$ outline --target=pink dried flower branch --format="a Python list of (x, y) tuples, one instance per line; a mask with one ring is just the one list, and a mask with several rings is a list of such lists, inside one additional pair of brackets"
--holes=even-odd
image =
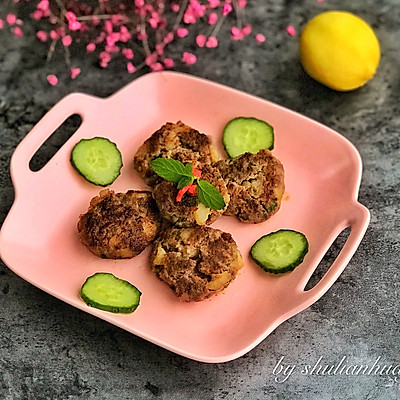
[[(58, 47), (62, 48), (71, 79), (75, 79), (81, 72), (80, 67), (71, 65), (71, 50), (81, 43), (85, 46), (87, 53), (97, 54), (99, 65), (105, 69), (114, 58), (123, 62), (128, 73), (133, 73), (147, 66), (152, 72), (174, 67), (176, 60), (188, 65), (196, 64), (197, 56), (187, 50), (175, 60), (167, 53), (168, 45), (174, 41), (187, 38), (193, 25), (200, 26), (200, 32), (196, 36), (195, 41), (198, 47), (215, 48), (219, 43), (218, 35), (224, 22), (234, 14), (235, 25), (231, 29), (231, 40), (241, 40), (252, 33), (252, 26), (247, 23), (245, 14), (246, 0), (176, 0), (172, 2), (165, 0), (99, 0), (90, 2), (73, 0), (24, 0), (33, 4), (35, 8), (30, 17), (37, 24), (36, 36), (39, 41), (49, 44), (47, 60), (50, 61)], [(18, 12), (8, 12), (0, 21), (0, 30), (8, 26), (15, 36), (23, 36), (22, 22), (17, 16)], [(58, 78), (53, 73), (46, 78), (51, 85), (57, 84)], [(261, 44), (266, 38), (260, 33), (253, 37)], [(25, 3), (18, 7), (27, 7)]]

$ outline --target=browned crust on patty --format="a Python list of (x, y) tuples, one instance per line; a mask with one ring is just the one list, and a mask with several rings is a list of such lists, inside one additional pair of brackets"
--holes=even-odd
[(259, 223), (265, 221), (277, 212), (280, 207), (283, 194), (285, 189), (284, 180), (284, 168), (280, 161), (268, 150), (260, 150), (257, 154), (245, 153), (233, 159), (220, 161), (215, 165), (219, 168), (227, 186), (230, 197), (230, 201), (227, 209), (225, 215), (237, 216), (240, 221), (247, 223)]
[(150, 267), (162, 281), (168, 284), (181, 301), (202, 301), (220, 292), (234, 280), (239, 270), (243, 265), (243, 260), (240, 252), (231, 234), (208, 227), (183, 228), (169, 227), (162, 230), (161, 234), (154, 243), (150, 259)]
[(157, 208), (150, 192), (129, 190), (125, 193), (116, 193), (111, 190), (105, 189), (92, 199), (88, 211), (80, 216), (77, 226), (81, 242), (94, 254), (102, 258), (118, 259), (134, 257), (143, 251), (155, 238), (160, 230), (161, 220)]
[[(218, 168), (207, 165), (203, 165), (201, 172), (201, 178), (213, 184), (219, 191), (224, 198), (226, 205), (225, 209), (217, 210), (208, 209), (208, 211), (204, 210), (205, 206), (199, 205), (197, 197), (186, 193), (180, 202), (176, 201), (178, 191), (176, 183), (163, 180), (154, 187), (153, 195), (162, 216), (171, 223), (179, 227), (192, 227), (198, 225), (208, 225), (216, 221), (224, 212), (229, 202), (229, 196), (227, 188)], [(201, 222), (199, 207), (203, 207), (203, 212), (208, 213), (205, 220)]]
[(135, 168), (148, 185), (153, 186), (159, 179), (150, 166), (150, 162), (154, 159), (159, 157), (176, 159), (184, 163), (191, 163), (195, 167), (204, 164), (209, 164), (218, 160), (218, 156), (212, 146), (208, 136), (179, 121), (176, 123), (167, 123), (155, 132), (142, 145), (135, 154), (134, 163)]

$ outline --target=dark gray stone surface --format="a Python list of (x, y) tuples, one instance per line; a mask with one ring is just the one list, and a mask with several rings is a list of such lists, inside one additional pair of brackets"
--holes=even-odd
[[(69, 306), (22, 280), (1, 263), (0, 268), (0, 399), (217, 399), (400, 399), (400, 375), (325, 376), (303, 375), (301, 371), (307, 363), (313, 365), (321, 356), (323, 365), (337, 365), (344, 356), (349, 365), (372, 364), (379, 356), (381, 365), (400, 365), (399, 257), (400, 105), (400, 8), (398, 0), (335, 0), (315, 1), (253, 0), (246, 10), (255, 30), (266, 33), (267, 42), (261, 46), (250, 40), (242, 43), (224, 42), (214, 51), (201, 51), (198, 63), (190, 68), (176, 67), (180, 70), (231, 86), (268, 99), (304, 114), (336, 130), (353, 142), (361, 154), (364, 170), (359, 199), (371, 212), (371, 223), (359, 248), (340, 278), (317, 303), (284, 323), (255, 349), (239, 359), (223, 364), (204, 364), (178, 356)], [(71, 92), (80, 91), (100, 96), (110, 95), (133, 79), (119, 67), (111, 65), (107, 70), (98, 69), (87, 57), (80, 57), (84, 71), (77, 81), (65, 80), (52, 89), (45, 81), (46, 74), (63, 68), (61, 60), (45, 66), (45, 48), (28, 34), (19, 41), (1, 32), (0, 37), (0, 222), (4, 221), (14, 197), (9, 171), (10, 156), (19, 142), (42, 116), (62, 97)], [(342, 9), (352, 11), (364, 18), (373, 26), (381, 42), (382, 60), (376, 77), (364, 87), (351, 93), (336, 93), (314, 82), (302, 70), (297, 56), (298, 36), (290, 39), (284, 28), (291, 22), (298, 30), (315, 14), (327, 9)], [(292, 374), (285, 382), (277, 383), (273, 371), (282, 356), (284, 365), (297, 365)], [(331, 255), (331, 260), (340, 248), (340, 242)]]

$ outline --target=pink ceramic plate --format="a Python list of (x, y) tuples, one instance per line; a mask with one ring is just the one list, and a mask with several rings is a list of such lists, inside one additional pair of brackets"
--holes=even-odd
[[(180, 73), (161, 72), (146, 75), (136, 80), (109, 98), (101, 99), (78, 93), (68, 95), (43, 117), (16, 149), (11, 162), (11, 172), (16, 195), (14, 203), (2, 227), (0, 242), (1, 258), (16, 274), (57, 298), (174, 352), (202, 362), (224, 362), (241, 356), (262, 341), (282, 322), (314, 303), (328, 290), (346, 266), (360, 242), (369, 222), (369, 211), (356, 201), (361, 177), (361, 161), (357, 150), (345, 138), (328, 128), (296, 113), (264, 100), (224, 86)], [(286, 173), (286, 194), (280, 210), (270, 221), (256, 225), (243, 224), (230, 217), (222, 217), (212, 226), (232, 233), (244, 257), (245, 265), (234, 282), (221, 294), (200, 303), (181, 303), (170, 289), (153, 275), (148, 268), (148, 250), (132, 260), (105, 260), (95, 257), (79, 242), (76, 225), (79, 214), (86, 211), (91, 198), (101, 189), (87, 182), (72, 168), (69, 160), (72, 147), (82, 138), (105, 136), (118, 144), (123, 156), (124, 165), (121, 176), (110, 187), (116, 191), (146, 187), (132, 167), (133, 156), (140, 144), (165, 122), (180, 120), (209, 135), (222, 153), (221, 134), (226, 123), (236, 116), (252, 116), (268, 121), (275, 129), (276, 144), (273, 152), (283, 163)], [(310, 250), (303, 263), (291, 273), (275, 276), (262, 271), (249, 257), (250, 247), (260, 236), (282, 228), (294, 229), (303, 232), (309, 240)], [(140, 306), (132, 315), (118, 315), (88, 307), (79, 297), (80, 287), (87, 277), (98, 271), (108, 271), (135, 284), (143, 293)], [(38, 148), (65, 119), (75, 113), (80, 114), (84, 122), (76, 132), (40, 171), (32, 172), (27, 165)], [(349, 225), (351, 233), (339, 255), (319, 283), (310, 290), (304, 291), (305, 285), (338, 234)]]

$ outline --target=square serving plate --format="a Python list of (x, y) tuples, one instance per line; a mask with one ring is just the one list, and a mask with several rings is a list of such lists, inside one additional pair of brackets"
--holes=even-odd
[[(369, 211), (356, 201), (361, 177), (361, 159), (355, 147), (340, 134), (314, 121), (275, 104), (228, 87), (181, 73), (161, 72), (143, 76), (108, 98), (102, 99), (78, 93), (67, 95), (47, 113), (17, 147), (11, 160), (11, 173), (15, 191), (15, 201), (2, 227), (0, 239), (1, 259), (19, 276), (48, 293), (72, 305), (178, 354), (204, 362), (225, 362), (245, 354), (264, 339), (281, 323), (318, 300), (331, 286), (346, 266), (361, 241), (369, 221)], [(131, 260), (105, 260), (97, 258), (79, 242), (76, 225), (80, 213), (86, 212), (90, 199), (99, 193), (100, 188), (85, 181), (70, 165), (70, 154), (73, 147), (81, 138), (104, 136), (117, 143), (122, 153), (124, 164), (121, 175), (110, 187), (116, 191), (147, 188), (133, 169), (133, 157), (140, 144), (163, 124), (180, 120), (200, 131), (208, 134), (224, 156), (221, 137), (224, 126), (231, 119), (238, 116), (252, 116), (269, 122), (275, 129), (275, 148), (272, 153), (284, 164), (286, 190), (280, 211), (268, 221), (255, 225), (241, 223), (234, 218), (224, 216), (211, 226), (232, 233), (243, 255), (246, 264), (235, 280), (225, 291), (211, 299), (197, 303), (182, 303), (148, 268), (149, 249)], [(309, 239), (310, 249), (303, 263), (292, 272), (277, 276), (264, 272), (249, 257), (250, 246), (261, 236), (282, 228), (302, 231)], [(141, 304), (132, 315), (113, 314), (89, 307), (80, 299), (79, 291), (87, 276), (100, 272), (109, 272), (134, 284), (142, 291)], [(75, 133), (39, 172), (29, 170), (29, 160), (54, 130), (73, 114), (79, 114), (84, 121)], [(349, 225), (351, 232), (341, 252), (320, 281), (311, 290), (303, 291), (308, 280), (339, 233)]]

